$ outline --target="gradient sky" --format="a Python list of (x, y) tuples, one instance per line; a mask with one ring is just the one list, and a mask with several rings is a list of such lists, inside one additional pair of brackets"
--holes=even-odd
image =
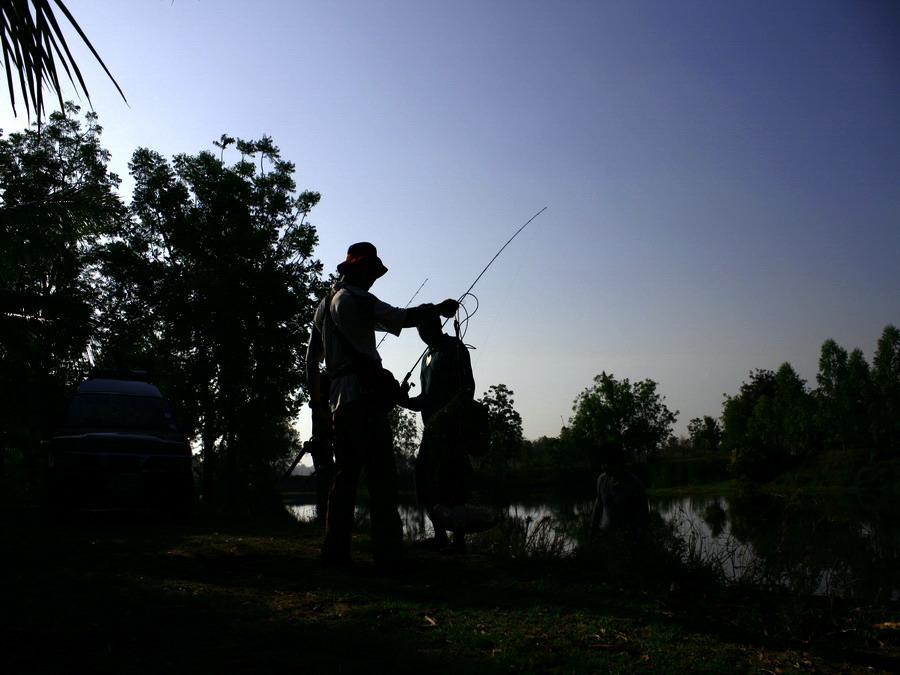
[[(683, 436), (690, 418), (721, 413), (723, 393), (735, 394), (753, 368), (777, 369), (786, 360), (814, 386), (820, 346), (828, 337), (871, 358), (885, 324), (900, 324), (900, 5), (892, 0), (603, 1), (255, 0), (66, 0), (125, 92), (128, 106), (83, 50), (77, 51), (116, 171), (126, 177), (129, 155), (141, 145), (167, 155), (205, 151), (222, 133), (253, 140), (267, 133), (296, 166), (298, 187), (322, 192), (322, 202), (309, 216), (321, 236), (316, 255), (332, 270), (355, 240), (374, 242), (390, 271), (372, 289), (380, 298), (402, 307), (427, 277), (416, 303), (460, 296), (509, 237), (543, 206), (548, 208), (505, 250), (474, 289), (481, 306), (467, 329), (479, 394), (498, 382), (511, 388), (527, 437), (555, 436), (571, 415), (574, 398), (603, 370), (622, 380), (655, 379), (669, 409), (680, 411), (675, 431)], [(415, 331), (405, 331), (381, 346), (386, 366), (402, 378), (422, 350)], [(0, 113), (0, 125), (7, 132), (24, 127), (24, 114), (14, 120), (7, 104)], [(123, 199), (130, 201), (130, 181), (124, 180)]]

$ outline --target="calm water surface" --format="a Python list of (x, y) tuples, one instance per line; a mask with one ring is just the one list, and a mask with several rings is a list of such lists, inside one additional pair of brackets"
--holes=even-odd
[[(686, 549), (696, 558), (716, 566), (726, 578), (780, 586), (806, 593), (844, 595), (868, 599), (900, 601), (900, 507), (857, 496), (798, 497), (713, 495), (698, 497), (652, 497), (650, 506), (658, 522), (664, 523), (685, 542)], [(563, 548), (573, 550), (589, 526), (592, 501), (556, 501), (496, 505), (497, 512), (520, 524), (522, 533), (552, 530), (555, 537), (565, 542)], [(430, 523), (413, 503), (403, 503), (400, 508), (408, 540), (432, 535)], [(316, 513), (312, 504), (294, 504), (287, 507), (300, 520), (311, 520)], [(358, 508), (359, 519), (367, 518), (365, 503)]]

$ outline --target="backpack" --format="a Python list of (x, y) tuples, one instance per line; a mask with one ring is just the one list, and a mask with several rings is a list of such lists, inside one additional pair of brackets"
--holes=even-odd
[(431, 436), (443, 444), (451, 444), (465, 451), (467, 455), (479, 457), (487, 454), (491, 439), (488, 409), (486, 405), (465, 395), (457, 395), (449, 404), (436, 413), (429, 421), (427, 426)]

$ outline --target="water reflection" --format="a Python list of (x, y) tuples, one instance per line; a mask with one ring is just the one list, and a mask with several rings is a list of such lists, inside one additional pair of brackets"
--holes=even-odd
[[(551, 527), (557, 535), (566, 539), (566, 549), (574, 549), (577, 544), (578, 532), (589, 525), (593, 504), (590, 500), (577, 503), (518, 503), (493, 507), (500, 517), (507, 516), (504, 520), (523, 523), (527, 525), (541, 523)], [(433, 536), (434, 532), (430, 521), (414, 501), (401, 501), (398, 509), (404, 525), (404, 536), (409, 542)], [(297, 500), (285, 506), (289, 512), (301, 522), (314, 522), (316, 512), (314, 503), (311, 498), (307, 501)], [(368, 505), (364, 497), (360, 496), (356, 509), (356, 519), (358, 527), (367, 527), (369, 515)]]
[[(873, 601), (900, 600), (900, 513), (896, 505), (872, 504), (853, 498), (782, 497), (773, 495), (654, 497), (650, 505), (658, 523), (674, 532), (685, 544), (686, 556), (716, 567), (725, 579), (762, 586), (787, 588), (796, 592), (854, 597)], [(519, 523), (518, 536), (553, 536), (556, 550), (564, 553), (573, 551), (588, 529), (592, 504), (591, 500), (557, 500), (497, 506), (498, 511), (507, 515), (506, 523)], [(412, 502), (399, 505), (408, 541), (433, 535), (429, 520)], [(315, 515), (314, 504), (292, 504), (288, 507), (299, 520), (312, 521)], [(365, 527), (368, 514), (363, 500), (356, 511), (360, 527)]]
[[(433, 529), (424, 512), (418, 508), (414, 502), (404, 501), (399, 504), (399, 510), (404, 526), (404, 536), (410, 541), (433, 536)], [(286, 505), (287, 510), (301, 522), (314, 522), (316, 513), (314, 498), (310, 497), (304, 501), (302, 497)], [(361, 495), (356, 506), (355, 516), (356, 526), (362, 528), (368, 527), (369, 517), (369, 510), (367, 500)]]

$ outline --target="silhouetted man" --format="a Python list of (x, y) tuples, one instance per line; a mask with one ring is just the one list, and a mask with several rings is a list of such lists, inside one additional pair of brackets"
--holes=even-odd
[(603, 473), (598, 477), (596, 501), (593, 510), (591, 524), (591, 537), (595, 538), (601, 534), (615, 534), (626, 539), (637, 539), (646, 529), (649, 517), (649, 503), (644, 485), (637, 476), (625, 468), (625, 456), (621, 444), (609, 441), (601, 446), (600, 451)]
[(448, 547), (449, 539), (446, 531), (435, 515), (434, 507), (440, 504), (450, 507), (459, 506), (465, 503), (468, 491), (468, 482), (472, 469), (464, 447), (464, 437), (460, 431), (462, 407), (448, 405), (458, 397), (473, 400), (475, 386), (468, 349), (457, 337), (443, 333), (439, 318), (433, 317), (418, 327), (419, 335), (428, 348), (423, 358), (420, 371), (421, 393), (402, 404), (406, 407), (421, 412), (424, 428), (423, 435), (415, 465), (416, 494), (420, 507), (424, 507), (434, 528), (434, 538), (420, 543), (452, 554), (465, 551), (464, 533), (454, 532), (452, 546)]
[[(406, 309), (388, 305), (369, 292), (373, 283), (387, 272), (372, 243), (362, 242), (350, 246), (346, 260), (336, 267), (341, 277), (317, 308), (306, 360), (306, 365), (313, 416), (313, 436), (323, 436), (331, 427), (335, 457), (335, 473), (330, 490), (322, 562), (330, 566), (342, 566), (351, 563), (350, 547), (359, 474), (365, 467), (370, 500), (373, 554), (378, 564), (394, 562), (401, 555), (402, 523), (397, 508), (398, 487), (392, 435), (387, 413), (400, 397), (400, 387), (389, 373), (382, 368), (375, 341), (375, 329), (398, 335), (403, 328), (420, 325), (429, 318), (454, 315), (459, 303), (449, 299), (435, 306), (428, 304)], [(319, 368), (323, 360), (327, 369), (324, 377)]]

